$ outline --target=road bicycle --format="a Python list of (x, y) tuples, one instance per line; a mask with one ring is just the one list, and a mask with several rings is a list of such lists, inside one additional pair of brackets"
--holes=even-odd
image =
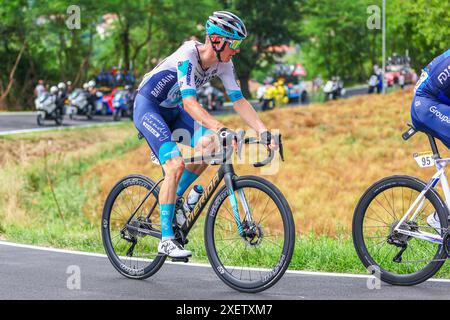
[[(184, 159), (186, 163), (198, 163), (202, 161), (220, 166), (194, 208), (187, 215), (183, 225), (179, 225), (174, 217), (173, 225), (176, 240), (185, 246), (188, 242), (188, 235), (208, 202), (212, 198), (204, 223), (204, 240), (207, 257), (218, 277), (230, 287), (243, 292), (259, 292), (267, 289), (279, 281), (289, 265), (293, 253), (295, 241), (295, 228), (291, 210), (286, 199), (277, 187), (265, 179), (255, 176), (237, 176), (231, 162), (233, 147), (223, 148), (217, 155), (201, 156)], [(166, 260), (166, 256), (158, 253), (157, 247), (161, 237), (161, 228), (158, 201), (159, 185), (164, 180), (164, 176), (156, 182), (145, 176), (136, 174), (130, 175), (120, 180), (112, 189), (105, 202), (102, 219), (102, 234), (103, 244), (109, 259), (118, 272), (126, 277), (134, 279), (145, 279), (156, 273)], [(241, 131), (237, 136), (238, 155), (240, 155), (243, 144), (262, 144), (255, 138), (244, 138), (245, 132)], [(267, 158), (254, 164), (255, 167), (261, 167), (273, 161), (275, 152), (269, 149)], [(283, 161), (281, 136), (277, 136), (280, 145), (279, 152)], [(171, 259), (176, 262), (187, 262), (187, 259)], [(201, 254), (201, 249), (195, 248), (194, 255)], [(225, 184), (215, 193), (223, 179)]]
[[(449, 218), (450, 198), (450, 192), (445, 170), (450, 158), (441, 159), (434, 137), (424, 132), (427, 136), (431, 147), (431, 151), (413, 154), (413, 157), (421, 168), (436, 166), (437, 171), (427, 183), (415, 177), (399, 175), (384, 178), (369, 187), (360, 200), (355, 209), (352, 228), (353, 240), (356, 251), (363, 264), (373, 274), (377, 273), (382, 281), (395, 285), (414, 285), (422, 282), (433, 276), (440, 268), (449, 256), (450, 248)], [(407, 140), (419, 131), (411, 124), (407, 124), (411, 127), (403, 135), (403, 139)], [(435, 188), (440, 181), (445, 200), (445, 202)], [(427, 220), (431, 216), (439, 218), (437, 224), (429, 224)]]

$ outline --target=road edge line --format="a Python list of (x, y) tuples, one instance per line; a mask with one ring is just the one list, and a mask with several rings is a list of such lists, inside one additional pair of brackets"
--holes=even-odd
[[(20, 248), (51, 252), (67, 254), (86, 256), (104, 258), (108, 258), (106, 254), (92, 253), (90, 252), (76, 251), (64, 249), (59, 249), (51, 247), (45, 247), (33, 245), (20, 244), (6, 241), (0, 241), (0, 245)], [(313, 271), (291, 270), (287, 270), (286, 273), (289, 274), (293, 274), (315, 276), (342, 277), (340, 278), (364, 278), (366, 279), (374, 277), (371, 275), (356, 274), (344, 273), (320, 272)], [(203, 267), (212, 268), (210, 264), (192, 263), (181, 264), (177, 262), (166, 261), (165, 263), (172, 265), (188, 266), (197, 267)], [(426, 281), (437, 282), (450, 283), (450, 279), (430, 279)]]

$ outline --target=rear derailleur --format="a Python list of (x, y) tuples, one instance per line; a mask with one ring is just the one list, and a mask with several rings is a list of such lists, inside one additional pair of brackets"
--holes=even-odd
[[(391, 227), (391, 232), (387, 239), (387, 243), (395, 246), (401, 248), (399, 252), (395, 256), (393, 259), (393, 262), (400, 263), (402, 262), (402, 254), (406, 251), (407, 247), (407, 243), (412, 237), (407, 235), (402, 234), (395, 230), (395, 229), (399, 221), (395, 221)], [(400, 226), (400, 229), (409, 231), (413, 232), (418, 231), (419, 228), (417, 223), (414, 221), (409, 221)]]

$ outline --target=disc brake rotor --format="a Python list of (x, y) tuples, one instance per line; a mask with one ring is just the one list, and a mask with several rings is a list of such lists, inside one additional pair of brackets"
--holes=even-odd
[(244, 234), (243, 239), (245, 243), (251, 246), (256, 246), (260, 245), (264, 237), (264, 234), (263, 229), (261, 225), (257, 225), (255, 221), (246, 222), (243, 223)]

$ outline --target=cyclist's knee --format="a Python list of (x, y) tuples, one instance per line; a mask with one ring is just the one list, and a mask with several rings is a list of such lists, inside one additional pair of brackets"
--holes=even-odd
[(173, 157), (175, 158), (168, 159), (163, 166), (166, 178), (172, 179), (179, 180), (185, 168), (185, 164), (183, 158), (181, 157)]

